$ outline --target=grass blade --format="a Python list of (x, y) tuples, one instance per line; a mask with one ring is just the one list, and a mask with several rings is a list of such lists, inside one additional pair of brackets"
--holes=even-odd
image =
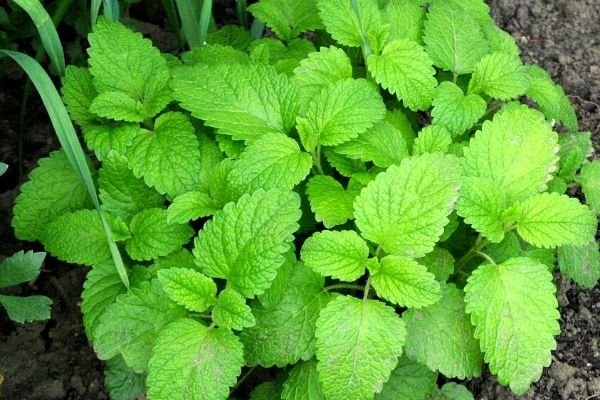
[(14, 2), (22, 8), (30, 17), (36, 26), (42, 42), (43, 46), (47, 53), (54, 69), (59, 76), (63, 76), (65, 69), (65, 62), (63, 48), (54, 24), (51, 18), (39, 0), (14, 0)]
[(201, 45), (206, 43), (208, 30), (211, 23), (212, 17), (212, 10), (213, 0), (203, 0), (200, 18), (199, 31), (200, 37), (199, 37)]
[(263, 37), (265, 27), (265, 23), (262, 22), (255, 18), (252, 23), (250, 30), (251, 36), (255, 39), (259, 39)]
[(0, 162), (0, 176), (1, 176), (7, 171), (8, 167), (8, 165), (2, 162)]
[(179, 47), (181, 48), (183, 44), (183, 38), (181, 32), (181, 28), (178, 17), (177, 13), (177, 9), (174, 0), (161, 0), (167, 19), (169, 25), (171, 29), (176, 34), (178, 42)]
[(100, 6), (103, 5), (103, 14), (108, 20), (113, 21), (118, 21), (119, 17), (119, 5), (118, 0), (92, 0), (90, 11), (91, 26), (93, 27), (96, 23), (99, 14)]
[(238, 18), (242, 27), (247, 28), (248, 24), (247, 8), (247, 4), (246, 0), (236, 0), (236, 10)]
[(49, 76), (40, 65), (31, 57), (22, 53), (0, 49), (0, 55), (5, 55), (10, 57), (19, 64), (29, 77), (37, 90), (50, 117), (51, 121), (60, 143), (72, 166), (86, 187), (96, 208), (100, 215), (106, 236), (116, 268), (124, 285), (128, 287), (129, 283), (126, 271), (120, 253), (112, 237), (112, 232), (101, 209), (95, 186), (82, 148), (77, 137), (75, 130), (62, 100)]
[(190, 49), (197, 47), (203, 43), (200, 39), (199, 15), (200, 11), (198, 2), (193, 0), (176, 0), (176, 4), (183, 30), (183, 34)]

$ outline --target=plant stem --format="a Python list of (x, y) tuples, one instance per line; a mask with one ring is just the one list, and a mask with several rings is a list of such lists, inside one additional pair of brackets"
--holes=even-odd
[(360, 285), (354, 284), (347, 284), (341, 283), (343, 284), (335, 284), (324, 287), (324, 291), (329, 291), (337, 289), (350, 289), (354, 290), (363, 291), (365, 290), (365, 287)]
[(252, 374), (257, 367), (258, 366), (254, 366), (250, 368), (244, 373), (244, 374), (238, 381), (235, 386), (231, 389), (230, 394), (234, 392), (248, 377)]
[(368, 298), (369, 293), (371, 284), (372, 276), (370, 274), (365, 285), (363, 296), (363, 301), (366, 301)]
[(483, 248), (489, 244), (488, 240), (479, 235), (475, 243), (467, 253), (456, 262), (455, 267), (455, 273), (465, 273), (462, 270), (468, 261), (469, 261), (474, 257), (484, 253), (480, 253)]
[(324, 175), (324, 172), (321, 163), (321, 145), (319, 144), (314, 152), (311, 153), (313, 161), (313, 164), (316, 171), (316, 174), (320, 175)]
[(362, 49), (363, 57), (365, 65), (365, 69), (367, 70), (367, 77), (368, 75), (368, 60), (367, 62), (368, 56), (372, 54), (372, 50), (367, 39), (361, 19), (360, 11), (357, 0), (351, 0), (351, 4), (355, 15), (356, 15), (359, 26), (361, 36), (362, 44)]

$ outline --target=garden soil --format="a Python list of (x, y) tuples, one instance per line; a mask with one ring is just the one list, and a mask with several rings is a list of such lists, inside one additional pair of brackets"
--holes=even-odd
[[(50, 321), (24, 325), (14, 324), (0, 310), (0, 373), (5, 381), (0, 386), (0, 400), (108, 399), (103, 387), (102, 363), (96, 359), (83, 330), (79, 309), (81, 289), (87, 269), (63, 264), (48, 256), (39, 279), (17, 289), (12, 294), (44, 294), (54, 300)], [(600, 157), (600, 0), (490, 0), (496, 22), (515, 37), (521, 48), (525, 61), (540, 64), (563, 86), (576, 108), (582, 129), (592, 132), (596, 150), (596, 157)], [(600, 397), (600, 287), (585, 291), (557, 275), (556, 282), (560, 306), (562, 334), (557, 338), (558, 344), (551, 367), (545, 369), (541, 379), (524, 396), (515, 396), (498, 384), (497, 379), (488, 373), (468, 384), (477, 400), (591, 400)], [(9, 67), (0, 80), (0, 160), (12, 166), (17, 164), (18, 117), (24, 78), (17, 68)], [(27, 120), (28, 128), (24, 135), (24, 172), (31, 170), (38, 159), (57, 147), (50, 124), (39, 99), (32, 95)], [(0, 255), (8, 255), (18, 250), (42, 250), (38, 244), (18, 242), (10, 229), (10, 209), (18, 190), (19, 174), (15, 167), (0, 179)], [(231, 8), (225, 14), (232, 15)]]

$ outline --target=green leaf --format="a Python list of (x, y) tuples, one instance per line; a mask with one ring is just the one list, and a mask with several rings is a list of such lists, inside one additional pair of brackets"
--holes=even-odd
[(262, 0), (248, 7), (248, 11), (252, 13), (255, 17), (262, 21), (283, 40), (289, 40), (304, 32), (322, 28), (322, 23), (317, 12), (317, 0), (311, 0), (299, 2), (294, 0)]
[(486, 4), (485, 0), (431, 0), (435, 4), (450, 4), (456, 7), (460, 7), (473, 17), (482, 25), (493, 22), (490, 15), (490, 7)]
[(579, 133), (574, 133), (559, 135), (559, 142), (560, 148), (558, 152), (559, 160), (559, 169), (558, 176), (569, 182), (573, 180), (577, 172), (588, 157), (593, 154), (594, 148), (591, 139), (591, 132), (577, 132)]
[(457, 157), (434, 153), (406, 159), (398, 166), (392, 165), (367, 186), (355, 200), (354, 205), (356, 223), (363, 237), (380, 245), (387, 253), (414, 258), (421, 257), (431, 251), (442, 234), (457, 197), (459, 185), (460, 166)]
[(104, 263), (95, 265), (87, 274), (83, 287), (81, 309), (83, 316), (83, 322), (87, 336), (90, 340), (94, 339), (99, 321), (99, 319), (106, 310), (108, 306), (114, 302), (118, 295), (126, 292), (126, 288), (122, 283), (116, 268), (112, 262), (106, 262)]
[(309, 179), (307, 186), (306, 193), (310, 201), (311, 210), (315, 213), (316, 222), (323, 222), (326, 228), (331, 228), (337, 225), (343, 224), (349, 219), (353, 219), (353, 202), (358, 192), (349, 187), (346, 189), (337, 181), (333, 177), (325, 175), (318, 175)]
[(325, 400), (319, 380), (317, 369), (317, 361), (314, 359), (311, 360), (297, 363), (290, 372), (288, 377), (283, 386), (283, 391), (280, 397), (284, 400)]
[(357, 138), (348, 141), (336, 147), (335, 151), (348, 157), (354, 159), (358, 159), (364, 162), (372, 161), (377, 167), (386, 168), (394, 164), (398, 164), (409, 155), (406, 141), (401, 131), (397, 129), (387, 121), (383, 120), (376, 124), (371, 128), (366, 131), (359, 134)]
[(433, 118), (433, 124), (441, 125), (448, 129), (454, 137), (460, 135), (472, 127), (485, 114), (487, 107), (485, 100), (480, 96), (476, 94), (470, 94), (465, 96), (461, 88), (451, 82), (448, 81), (440, 83), (436, 90), (435, 96), (432, 103), (433, 107), (431, 114)]
[(392, 373), (390, 379), (384, 384), (381, 392), (375, 396), (375, 400), (395, 400), (400, 399), (423, 400), (428, 400), (430, 395), (434, 393), (438, 389), (436, 384), (438, 373), (432, 371), (425, 366), (409, 359), (403, 355), (400, 359), (396, 368)]
[(424, 26), (423, 39), (426, 51), (433, 61), (434, 65), (444, 70), (451, 71), (457, 75), (461, 75), (473, 72), (477, 63), (489, 52), (489, 46), (478, 22), (461, 7), (446, 3), (435, 3), (429, 10)]
[(162, 269), (178, 268), (197, 269), (194, 258), (191, 252), (185, 248), (179, 250), (171, 253), (166, 256), (158, 258), (154, 263), (149, 269), (152, 274), (156, 276), (156, 273)]
[(244, 349), (238, 338), (229, 331), (221, 329), (210, 329), (191, 319), (183, 319), (169, 325), (160, 335), (157, 341), (149, 367), (150, 372), (146, 381), (148, 388), (147, 397), (154, 400), (188, 400), (203, 399), (212, 400), (225, 399), (229, 393), (229, 388), (235, 384), (244, 364)]
[(308, 106), (304, 115), (297, 118), (297, 128), (304, 148), (308, 151), (313, 151), (318, 145), (335, 146), (354, 138), (374, 125), (384, 117), (386, 109), (381, 97), (373, 84), (363, 79), (346, 79), (326, 86), (312, 101)]
[(134, 260), (143, 261), (151, 260), (168, 254), (179, 249), (182, 245), (186, 244), (195, 232), (187, 224), (169, 224), (167, 221), (167, 210), (158, 208), (151, 208), (142, 211), (134, 216), (131, 221), (130, 226), (132, 237), (126, 244), (126, 248), (127, 252)]
[(433, 305), (420, 310), (410, 309), (403, 314), (403, 319), (406, 324), (408, 335), (406, 340), (405, 351), (408, 357), (428, 366), (429, 370), (438, 371), (448, 377), (457, 377), (461, 379), (481, 376), (483, 357), (479, 349), (479, 343), (473, 336), (475, 330), (465, 312), (465, 305), (462, 291), (451, 284), (443, 286), (441, 299)]
[(69, 112), (71, 119), (79, 125), (84, 125), (94, 121), (98, 118), (90, 111), (90, 109), (93, 99), (98, 95), (92, 81), (92, 76), (87, 68), (77, 67), (70, 65), (66, 68), (64, 77), (62, 79), (62, 86), (61, 91), (63, 100)]
[(301, 252), (301, 258), (305, 265), (324, 276), (329, 276), (344, 281), (353, 282), (362, 276), (365, 271), (365, 264), (369, 255), (369, 248), (362, 238), (354, 231), (324, 231), (315, 233), (304, 242)]
[(509, 100), (524, 95), (530, 83), (530, 79), (526, 68), (522, 63), (518, 56), (505, 53), (495, 52), (483, 57), (475, 68), (475, 70), (469, 83), (468, 94), (477, 94), (481, 93), (500, 100)]
[(184, 224), (202, 217), (206, 217), (214, 214), (219, 208), (209, 194), (199, 191), (191, 191), (178, 196), (177, 196), (169, 206), (167, 214), (167, 222), (170, 224)]
[(419, 133), (413, 144), (413, 155), (421, 155), (427, 153), (432, 153), (439, 152), (446, 153), (452, 143), (452, 135), (442, 126), (430, 125), (423, 128)]
[(475, 337), (479, 339), (481, 348), (492, 373), (498, 376), (499, 382), (504, 385), (509, 384), (512, 391), (518, 394), (524, 393), (532, 383), (540, 378), (543, 367), (549, 366), (552, 358), (550, 352), (556, 348), (554, 336), (560, 334), (558, 306), (551, 274), (545, 265), (528, 258), (513, 258), (499, 265), (484, 264), (477, 268), (468, 280), (465, 290), (466, 310), (476, 328)]
[(570, 245), (561, 246), (558, 250), (558, 265), (562, 274), (573, 280), (579, 285), (587, 289), (592, 289), (596, 284), (600, 278), (600, 250), (597, 242), (594, 240), (583, 246), (579, 247)]
[(340, 44), (352, 47), (361, 47), (363, 44), (363, 38), (370, 41), (379, 37), (382, 32), (381, 14), (375, 1), (367, 0), (348, 1), (342, 0), (317, 0), (319, 12), (319, 14), (325, 26), (326, 31)]
[(217, 288), (215, 282), (211, 279), (196, 271), (185, 268), (160, 269), (157, 274), (158, 278), (162, 285), (163, 289), (172, 300), (191, 311), (198, 312), (202, 312), (216, 303), (216, 296)]
[(212, 44), (208, 45), (204, 45), (200, 47), (196, 47), (187, 52), (181, 54), (181, 58), (186, 65), (191, 65), (204, 64), (208, 65), (225, 64), (237, 63), (238, 64), (246, 64), (250, 63), (250, 59), (247, 53), (229, 46), (217, 44)]
[(227, 329), (241, 330), (255, 325), (256, 321), (249, 306), (246, 304), (246, 300), (243, 296), (232, 289), (226, 288), (219, 295), (215, 306), (212, 311), (213, 322), (219, 327)]
[(99, 196), (102, 203), (102, 209), (128, 222), (134, 215), (147, 208), (160, 207), (164, 201), (162, 196), (154, 190), (145, 185), (142, 179), (136, 178), (128, 167), (128, 159), (124, 156), (112, 150), (103, 161), (102, 167), (99, 173)]
[(249, 400), (264, 400), (281, 399), (281, 392), (280, 385), (277, 383), (279, 382), (267, 381), (260, 384), (254, 388), (250, 394)]
[(469, 142), (469, 146), (464, 148), (463, 173), (464, 177), (473, 177), (486, 178), (495, 183), (499, 189), (505, 193), (507, 205), (512, 205), (516, 201), (521, 200), (546, 189), (546, 184), (551, 178), (551, 173), (556, 170), (557, 154), (557, 135), (540, 113), (525, 106), (517, 106), (503, 111), (495, 115), (492, 121), (486, 121), (481, 128)]
[(223, 210), (216, 213), (211, 221), (207, 222), (195, 241), (194, 254), (198, 265), (205, 274), (211, 277), (227, 279), (230, 287), (246, 297), (252, 298), (269, 287), (284, 259), (282, 254), (288, 251), (293, 238), (293, 234), (298, 228), (297, 222), (300, 218), (300, 201), (298, 195), (292, 192), (273, 189), (269, 191), (258, 190), (251, 195), (244, 195), (235, 203), (228, 203)]
[[(274, 365), (281, 367), (290, 364), (294, 364), (301, 360), (310, 360), (314, 355), (316, 321), (320, 312), (331, 299), (332, 295), (323, 290), (324, 279), (301, 263), (288, 263), (280, 269), (281, 282), (267, 290), (261, 299), (262, 304), (254, 300), (252, 306), (252, 312), (256, 320), (256, 325), (240, 332), (240, 338), (244, 345), (246, 352), (246, 360), (249, 366), (259, 364), (264, 367), (270, 367)], [(271, 297), (271, 301), (265, 301), (264, 295)]]
[[(411, 0), (390, 0), (382, 11), (382, 19), (384, 23), (389, 24), (389, 35), (388, 40), (391, 41), (399, 39), (408, 39), (418, 43), (422, 42), (421, 38), (423, 29), (423, 22), (425, 18), (425, 10), (418, 2)], [(397, 22), (402, 21), (402, 23)]]
[(583, 165), (579, 174), (575, 179), (576, 182), (580, 184), (585, 197), (586, 203), (593, 209), (596, 214), (600, 214), (600, 161), (596, 160), (591, 162), (590, 162)]
[(217, 128), (221, 134), (231, 135), (234, 140), (244, 140), (251, 141), (266, 133), (282, 133), (287, 134), (294, 125), (298, 109), (297, 90), (289, 81), (287, 77), (279, 74), (271, 67), (260, 64), (254, 64), (247, 66), (231, 64), (227, 65), (222, 64), (213, 66), (200, 65), (180, 68), (175, 71), (173, 80), (174, 96), (183, 108), (191, 112), (194, 117), (204, 120), (206, 125)]
[(413, 41), (406, 39), (399, 39), (390, 42), (385, 46), (381, 55), (371, 54), (367, 59), (370, 73), (381, 86), (397, 96), (409, 108), (414, 111), (427, 109), (431, 105), (437, 83), (434, 77), (435, 71), (431, 60), (423, 48)]
[(383, 383), (388, 380), (400, 357), (406, 334), (404, 323), (393, 309), (376, 300), (362, 300), (347, 296), (340, 296), (328, 304), (322, 311), (317, 322), (316, 337), (316, 353), (318, 361), (317, 367), (324, 394), (330, 400), (354, 399), (359, 400), (373, 399), (374, 394), (381, 391)]
[(106, 388), (112, 400), (130, 400), (138, 397), (144, 393), (145, 389), (145, 375), (136, 373), (125, 364), (122, 356), (118, 356), (106, 361), (106, 366), (104, 371), (105, 383)]
[[(124, 99), (124, 95), (129, 98), (128, 102), (139, 102), (141, 114), (146, 118), (152, 117), (162, 110), (171, 100), (171, 92), (169, 88), (170, 72), (165, 58), (161, 55), (159, 50), (153, 47), (151, 41), (142, 38), (141, 34), (133, 32), (120, 23), (99, 19), (88, 39), (90, 46), (88, 50), (90, 71), (93, 77), (93, 83), (99, 94), (109, 94), (115, 98)], [(111, 117), (108, 109), (104, 116)]]
[(281, 134), (265, 134), (246, 147), (239, 159), (234, 164), (229, 176), (230, 183), (242, 193), (251, 193), (260, 188), (267, 190), (275, 188), (286, 190), (291, 190), (307, 176), (312, 166), (312, 159), (310, 154), (301, 151), (297, 141)]
[(432, 400), (474, 400), (474, 395), (464, 386), (453, 382), (449, 382), (444, 384), (438, 394)]
[(400, 257), (391, 255), (383, 258), (378, 262), (369, 264), (369, 269), (372, 276), (372, 286), (376, 291), (378, 296), (402, 307), (417, 308), (421, 308), (433, 304), (439, 300), (441, 296), (439, 283), (435, 280), (435, 276), (427, 271), (426, 267), (419, 264), (415, 261), (405, 257)]
[(99, 160), (103, 161), (112, 150), (122, 154), (126, 154), (127, 150), (131, 145), (136, 137), (143, 131), (138, 124), (128, 123), (122, 123), (117, 125), (89, 124), (82, 127), (83, 136), (87, 145), (94, 153)]
[(161, 115), (154, 121), (154, 132), (144, 131), (136, 136), (126, 155), (129, 160), (129, 165), (136, 177), (142, 177), (148, 186), (152, 186), (160, 193), (175, 197), (180, 194), (193, 190), (197, 181), (197, 172), (201, 166), (199, 146), (193, 126), (184, 114), (177, 112), (169, 112)]
[(494, 23), (490, 21), (490, 23), (482, 24), (482, 29), (488, 42), (489, 42), (490, 52), (500, 52), (510, 54), (516, 56), (520, 56), (520, 50), (515, 40), (511, 35), (511, 34), (503, 30)]
[(0, 264), (0, 288), (4, 288), (30, 281), (39, 275), (41, 266), (44, 261), (46, 253), (29, 251), (25, 253), (24, 251), (20, 251), (4, 259)]
[(91, 112), (98, 116), (119, 121), (136, 122), (141, 122), (153, 115), (148, 115), (141, 101), (133, 99), (127, 93), (111, 91), (109, 92), (104, 92), (95, 97), (90, 108)]
[(0, 303), (7, 312), (9, 319), (16, 322), (22, 323), (45, 320), (50, 318), (51, 310), (52, 300), (45, 296), (39, 296), (37, 295), (25, 297), (9, 296), (0, 295)]
[(218, 44), (232, 47), (239, 50), (246, 51), (250, 45), (252, 37), (249, 31), (238, 25), (223, 25), (220, 29), (207, 33), (207, 42), (211, 44)]
[(131, 288), (127, 293), (119, 295), (114, 303), (110, 304), (99, 319), (95, 334), (94, 348), (98, 357), (102, 360), (107, 360), (116, 356), (120, 353), (128, 366), (136, 372), (143, 372), (148, 370), (148, 362), (152, 355), (157, 336), (169, 323), (185, 317), (186, 313), (185, 309), (169, 299), (167, 295), (162, 289), (161, 285), (156, 279), (149, 282), (144, 282), (137, 288)]
[(517, 204), (511, 214), (516, 220), (517, 231), (523, 239), (534, 246), (543, 248), (566, 245), (566, 244), (582, 246), (593, 240), (596, 232), (597, 222), (595, 214), (586, 206), (581, 204), (577, 199), (555, 193), (543, 193), (534, 196)]
[(89, 207), (90, 205), (85, 187), (72, 167), (63, 151), (58, 151), (50, 154), (49, 158), (43, 158), (38, 161), (39, 166), (32, 171), (28, 181), (21, 186), (20, 193), (16, 198), (13, 213), (12, 225), (15, 231), (15, 236), (21, 240), (35, 241), (42, 238), (48, 224), (63, 214)]
[(312, 99), (318, 95), (326, 86), (352, 77), (352, 66), (349, 58), (343, 50), (333, 46), (329, 47), (321, 47), (319, 51), (310, 53), (307, 58), (300, 61), (300, 65), (294, 71), (292, 82), (298, 87), (299, 99), (302, 109), (306, 109)]
[(425, 266), (429, 272), (431, 272), (437, 278), (435, 279), (441, 282), (445, 282), (454, 272), (454, 263), (455, 261), (453, 255), (447, 250), (441, 247), (436, 246), (433, 250), (420, 259), (416, 260), (419, 264)]

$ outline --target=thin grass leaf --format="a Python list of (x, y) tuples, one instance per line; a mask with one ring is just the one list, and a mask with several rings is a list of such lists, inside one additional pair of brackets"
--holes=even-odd
[(50, 16), (41, 3), (37, 0), (14, 0), (16, 4), (20, 6), (30, 17), (36, 26), (43, 45), (57, 74), (63, 77), (65, 69), (65, 62), (63, 48), (55, 26)]
[(238, 18), (240, 22), (241, 23), (239, 24), (245, 28), (247, 28), (248, 24), (247, 8), (247, 4), (246, 0), (236, 0), (236, 10)]
[(184, 36), (190, 49), (194, 48), (202, 44), (200, 33), (199, 19), (200, 11), (198, 2), (193, 0), (175, 0), (183, 31)]
[(211, 24), (212, 16), (212, 10), (213, 0), (203, 0), (201, 12), (200, 17), (199, 31), (200, 37), (200, 44), (206, 44), (207, 33), (209, 28)]
[(162, 0), (162, 4), (165, 11), (168, 23), (172, 31), (176, 34), (178, 42), (179, 47), (181, 47), (183, 43), (183, 38), (181, 32), (181, 27), (177, 13), (177, 9), (175, 4), (175, 0)]
[(251, 26), (250, 31), (252, 38), (256, 39), (260, 39), (263, 36), (265, 28), (265, 23), (255, 18)]
[(92, 28), (96, 23), (101, 5), (103, 5), (103, 14), (108, 20), (113, 21), (118, 21), (120, 9), (118, 0), (92, 0), (90, 11), (91, 24)]
[(0, 176), (1, 176), (7, 171), (8, 167), (8, 165), (2, 162), (0, 162)]
[(106, 236), (116, 268), (124, 285), (128, 287), (129, 283), (126, 271), (120, 253), (112, 237), (112, 232), (101, 210), (95, 186), (87, 163), (86, 158), (66, 109), (53, 83), (48, 75), (39, 64), (31, 57), (22, 53), (6, 50), (0, 50), (0, 55), (10, 56), (27, 74), (37, 90), (50, 117), (51, 121), (60, 143), (72, 166), (86, 187), (94, 204), (100, 215)]

